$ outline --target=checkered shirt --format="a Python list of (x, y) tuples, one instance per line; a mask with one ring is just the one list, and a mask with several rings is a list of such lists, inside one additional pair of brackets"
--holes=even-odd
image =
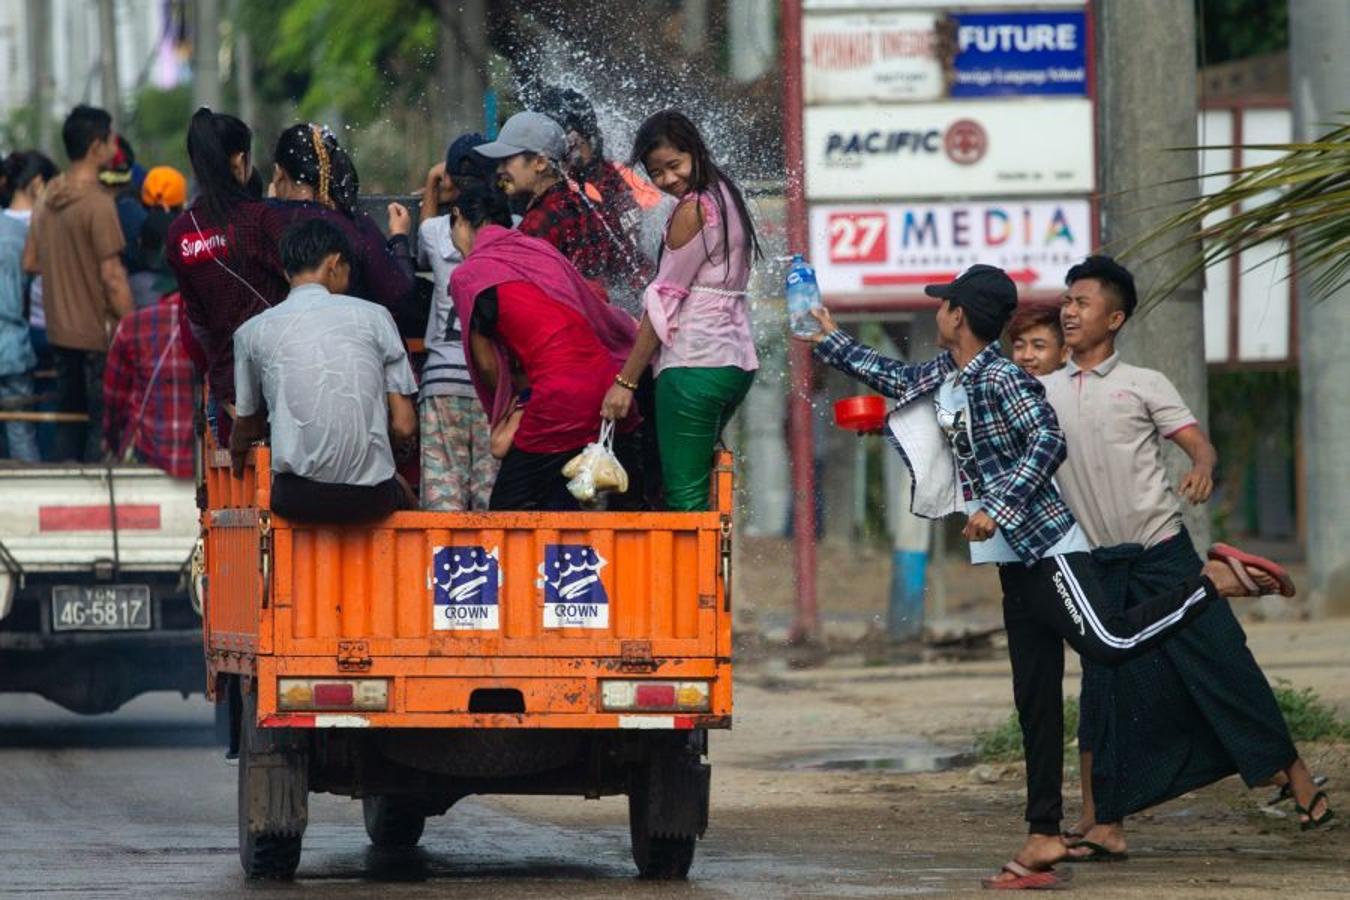
[(165, 296), (160, 302), (121, 319), (109, 349), (104, 376), (104, 432), (110, 446), (119, 459), (132, 445), (142, 459), (178, 478), (193, 477), (193, 366), (181, 339), (178, 318), (183, 312), (179, 293)]
[[(1073, 527), (1075, 520), (1051, 479), (1066, 457), (1066, 444), (1061, 428), (1039, 382), (1002, 356), (998, 342), (993, 342), (973, 358), (961, 371), (958, 379), (967, 391), (976, 461), (983, 483), (982, 508), (995, 522), (1015, 553), (1028, 565), (1034, 564)], [(923, 364), (907, 364), (887, 358), (838, 330), (821, 341), (814, 350), (815, 357), (903, 405), (934, 393), (957, 366), (949, 352)], [(898, 451), (900, 446), (887, 431)]]
[(617, 287), (631, 288), (644, 286), (643, 274), (651, 275), (650, 267), (611, 216), (609, 222), (594, 204), (567, 180), (561, 180), (534, 199), (518, 226), (519, 232), (546, 240), (557, 248), (585, 278), (598, 281), (611, 290)]

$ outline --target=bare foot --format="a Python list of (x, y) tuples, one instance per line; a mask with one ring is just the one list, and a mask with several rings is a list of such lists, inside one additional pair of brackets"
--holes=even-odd
[[(1045, 835), (1031, 834), (1014, 857), (1015, 861), (1026, 868), (1035, 871), (1043, 871), (1057, 863), (1070, 858), (1069, 849), (1063, 838), (1058, 835)], [(996, 882), (1015, 880), (1020, 876), (1002, 870), (989, 881)]]
[[(1084, 833), (1083, 841), (1093, 843), (1113, 853), (1127, 853), (1128, 849), (1123, 822), (1096, 824)], [(1092, 855), (1094, 851), (1090, 848), (1076, 844), (1069, 847), (1069, 859), (1081, 859)]]

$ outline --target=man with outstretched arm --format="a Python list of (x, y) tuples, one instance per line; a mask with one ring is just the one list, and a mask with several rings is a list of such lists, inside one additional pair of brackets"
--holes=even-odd
[(907, 364), (884, 357), (838, 330), (827, 310), (814, 311), (822, 329), (811, 337), (815, 357), (898, 402), (887, 421), (887, 433), (913, 473), (912, 512), (933, 518), (964, 511), (973, 564), (998, 564), (1015, 695), (1026, 757), (1029, 835), (1017, 856), (983, 884), (996, 890), (1054, 887), (1068, 875), (1053, 868), (1068, 852), (1061, 833), (1063, 640), (1088, 659), (1115, 666), (1155, 646), (1223, 597), (1293, 588), (1286, 573), (1274, 563), (1234, 550), (1127, 610), (1104, 608), (1088, 541), (1052, 481), (1067, 452), (1062, 430), (1039, 382), (1002, 356), (997, 339), (1017, 305), (1016, 287), (1001, 269), (977, 264), (948, 285), (928, 285), (925, 293), (942, 301), (936, 315), (940, 356), (924, 364)]

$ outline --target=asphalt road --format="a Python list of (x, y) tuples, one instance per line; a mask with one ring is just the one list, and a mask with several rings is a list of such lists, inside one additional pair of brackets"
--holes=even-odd
[[(0, 695), (0, 896), (124, 897), (357, 896), (489, 898), (582, 897), (874, 897), (933, 891), (942, 876), (930, 874), (927, 885), (911, 871), (904, 886), (876, 876), (877, 858), (843, 866), (806, 833), (796, 835), (742, 816), (719, 823), (701, 845), (689, 885), (637, 882), (629, 853), (625, 803), (621, 797), (589, 802), (573, 798), (467, 799), (429, 825), (421, 847), (409, 853), (374, 851), (367, 842), (357, 801), (328, 796), (313, 796), (302, 861), (295, 884), (248, 883), (239, 868), (235, 835), (235, 770), (214, 745), (211, 710), (202, 699), (157, 694), (144, 696), (109, 716), (81, 718), (33, 696)], [(756, 834), (771, 837), (773, 846), (756, 846)]]

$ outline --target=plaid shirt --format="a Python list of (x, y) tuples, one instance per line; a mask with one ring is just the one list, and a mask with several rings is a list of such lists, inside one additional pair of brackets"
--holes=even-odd
[(178, 293), (166, 295), (155, 305), (136, 311), (121, 320), (109, 348), (104, 375), (104, 431), (109, 445), (119, 459), (132, 447), (142, 459), (181, 479), (193, 477), (193, 365), (182, 343), (178, 319), (184, 306)]
[[(995, 522), (1015, 553), (1027, 566), (1035, 563), (1074, 526), (1075, 520), (1051, 479), (1066, 457), (1066, 444), (1061, 428), (1038, 380), (1028, 375), (1001, 355), (998, 341), (983, 349), (961, 370), (958, 379), (967, 391), (976, 461), (983, 484), (982, 508)], [(950, 352), (923, 364), (905, 364), (885, 357), (837, 330), (816, 345), (815, 357), (904, 405), (933, 393), (956, 368)]]
[(587, 279), (598, 280), (608, 289), (641, 290), (645, 285), (644, 275), (652, 275), (651, 266), (641, 255), (616, 219), (604, 216), (595, 205), (567, 180), (560, 180), (533, 200), (517, 228), (522, 233), (543, 239), (554, 245)]

